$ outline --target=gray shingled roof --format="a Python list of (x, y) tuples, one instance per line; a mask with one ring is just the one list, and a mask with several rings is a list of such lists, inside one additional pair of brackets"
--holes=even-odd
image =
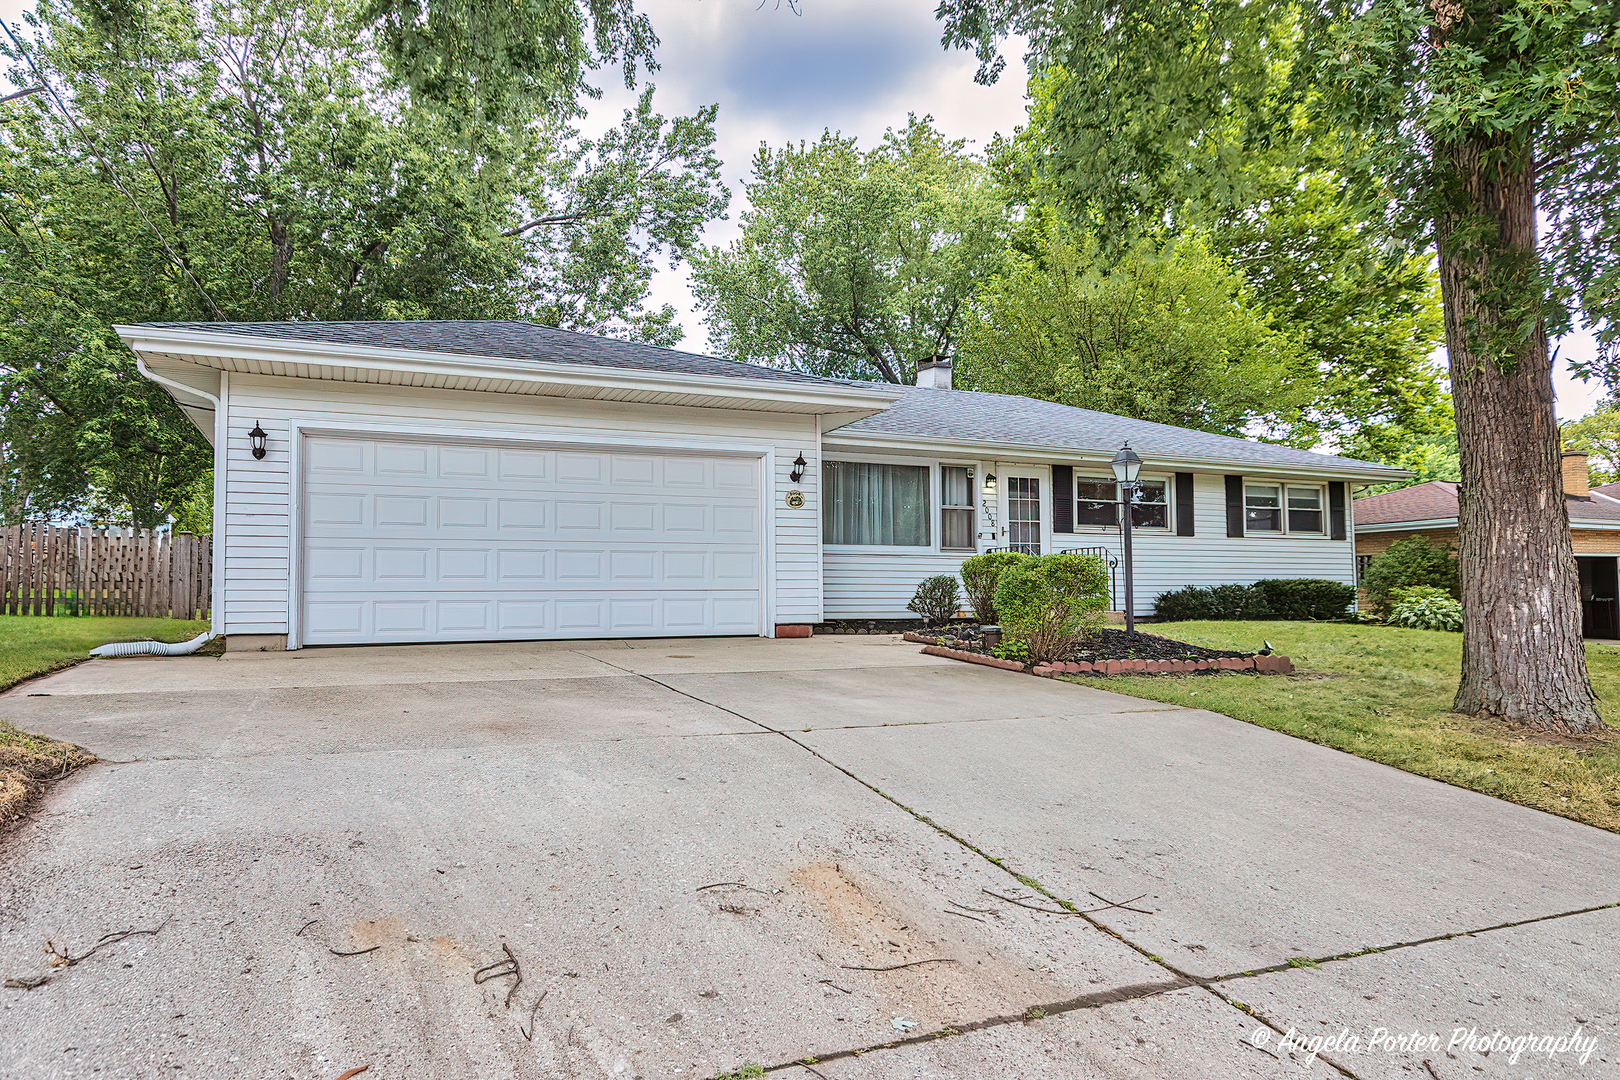
[(1192, 459), (1231, 466), (1377, 469), (1399, 474), (1387, 466), (1145, 421), (1028, 398), (980, 392), (906, 387), (902, 398), (885, 411), (848, 425), (828, 434), (852, 433), (926, 437), (953, 442), (1006, 444), (1074, 450), (1110, 457), (1127, 441), (1147, 460)]
[(610, 368), (764, 380), (814, 385), (832, 385), (831, 381), (793, 371), (765, 367), (605, 337), (555, 329), (521, 321), (493, 320), (411, 321), (154, 323), (149, 326), (295, 342), (425, 351), (510, 360), (580, 364)]
[(1127, 440), (1147, 459), (1191, 459), (1239, 467), (1291, 466), (1321, 469), (1334, 466), (1395, 472), (1385, 466), (1154, 423), (1017, 396), (819, 378), (807, 374), (540, 326), (522, 321), (448, 320), (416, 321), (157, 323), (158, 327), (295, 342), (426, 351), (511, 360), (592, 365), (607, 368), (754, 379), (814, 386), (854, 386), (906, 391), (889, 410), (836, 430), (844, 432), (922, 436), (950, 442), (1009, 444), (1079, 451), (1110, 456)]

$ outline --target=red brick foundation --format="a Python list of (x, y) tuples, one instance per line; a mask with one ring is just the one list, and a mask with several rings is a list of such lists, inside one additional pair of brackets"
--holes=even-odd
[(813, 631), (812, 624), (776, 624), (774, 633), (776, 638), (811, 638)]

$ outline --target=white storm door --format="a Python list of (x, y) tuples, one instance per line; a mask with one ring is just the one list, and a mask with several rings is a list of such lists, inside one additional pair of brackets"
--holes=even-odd
[(1009, 470), (1002, 471), (1001, 483), (1004, 493), (1005, 515), (1005, 532), (1004, 545), (1008, 550), (1035, 555), (1044, 554), (1043, 540), (1045, 517), (1044, 506), (1047, 500), (1047, 476), (1040, 473)]
[(308, 435), (303, 450), (302, 644), (748, 634), (763, 630), (761, 459), (652, 452), (527, 448), (484, 444)]

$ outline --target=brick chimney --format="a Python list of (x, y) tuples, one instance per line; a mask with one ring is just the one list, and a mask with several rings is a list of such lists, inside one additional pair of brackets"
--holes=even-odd
[(1564, 495), (1590, 500), (1588, 462), (1588, 456), (1585, 452), (1565, 451), (1561, 456), (1562, 483)]
[(952, 366), (950, 358), (932, 354), (918, 363), (915, 382), (918, 387), (941, 389), (952, 389)]

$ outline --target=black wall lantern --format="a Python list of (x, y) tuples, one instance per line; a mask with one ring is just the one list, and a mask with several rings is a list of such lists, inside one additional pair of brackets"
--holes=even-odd
[(794, 483), (798, 483), (803, 479), (807, 463), (801, 451), (793, 463), (794, 468), (790, 473), (790, 482)]
[(255, 459), (263, 459), (267, 452), (266, 446), (267, 434), (256, 420), (255, 427), (248, 433), (250, 441), (252, 454)]

